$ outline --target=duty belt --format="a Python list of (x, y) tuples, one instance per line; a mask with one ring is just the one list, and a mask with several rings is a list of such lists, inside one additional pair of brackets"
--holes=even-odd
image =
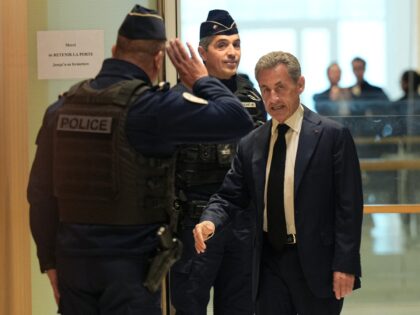
[(205, 208), (207, 204), (207, 201), (198, 200), (195, 200), (191, 201), (179, 201), (180, 208), (181, 208), (183, 213), (189, 217), (193, 219), (199, 219)]

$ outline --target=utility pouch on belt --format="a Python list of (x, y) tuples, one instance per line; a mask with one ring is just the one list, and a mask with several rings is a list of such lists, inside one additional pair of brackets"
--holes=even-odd
[(173, 236), (171, 231), (168, 226), (161, 226), (157, 232), (159, 240), (159, 246), (158, 251), (152, 261), (148, 271), (144, 285), (149, 291), (153, 293), (158, 290), (164, 278), (167, 274), (171, 266), (181, 257), (182, 251), (182, 242)]

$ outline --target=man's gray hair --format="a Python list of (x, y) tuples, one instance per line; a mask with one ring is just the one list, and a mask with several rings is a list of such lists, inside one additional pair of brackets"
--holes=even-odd
[(258, 81), (259, 72), (263, 70), (272, 69), (281, 64), (285, 65), (287, 69), (289, 75), (294, 82), (299, 82), (298, 81), (301, 76), (301, 68), (298, 59), (293, 55), (287, 52), (279, 51), (275, 51), (267, 54), (261, 57), (258, 61), (255, 67), (255, 77)]
[(208, 51), (208, 48), (211, 43), (213, 40), (215, 36), (216, 35), (210, 35), (212, 36), (203, 37), (199, 42), (199, 46), (200, 46), (206, 51)]

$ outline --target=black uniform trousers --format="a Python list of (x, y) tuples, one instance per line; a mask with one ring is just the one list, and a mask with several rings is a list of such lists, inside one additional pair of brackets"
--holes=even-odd
[(307, 284), (301, 267), (296, 244), (291, 245), (287, 245), (279, 252), (269, 244), (266, 235), (264, 238), (263, 252), (261, 262), (259, 289), (257, 299), (257, 315), (336, 315), (340, 314), (343, 304), (343, 299), (338, 300), (334, 297), (328, 298), (319, 298), (315, 296), (309, 288)]
[(58, 258), (57, 267), (60, 297), (59, 313), (65, 315), (161, 315), (161, 292), (151, 293), (143, 286), (148, 264), (148, 257), (117, 257), (113, 256), (107, 257), (75, 257), (70, 256)]
[(171, 301), (176, 310), (176, 315), (206, 315), (212, 285), (214, 289), (214, 315), (253, 315), (251, 273), (252, 259), (251, 230), (246, 228), (242, 229), (234, 228), (230, 225), (219, 231), (206, 242), (207, 246), (205, 253), (199, 255), (195, 251), (192, 230), (198, 221), (187, 218), (184, 222), (184, 227), (180, 233), (180, 237), (184, 245), (183, 256), (171, 269)]

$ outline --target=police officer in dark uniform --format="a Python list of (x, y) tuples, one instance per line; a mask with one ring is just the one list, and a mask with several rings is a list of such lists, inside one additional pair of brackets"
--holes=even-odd
[[(217, 191), (230, 167), (230, 163), (236, 149), (236, 143), (223, 143), (217, 144), (202, 144), (184, 145), (180, 150), (176, 167), (176, 190), (182, 219), (179, 228), (179, 235), (184, 244), (183, 257), (171, 268), (171, 299), (177, 315), (205, 315), (210, 296), (210, 288), (214, 286), (214, 315), (252, 314), (251, 275), (252, 248), (251, 241), (252, 219), (248, 216), (240, 215), (229, 227), (208, 242), (208, 251), (203, 255), (195, 254), (192, 230), (199, 221), (202, 211), (211, 195)], [(240, 40), (236, 24), (228, 12), (223, 10), (213, 10), (209, 12), (207, 20), (200, 25), (200, 42), (198, 50), (206, 66), (210, 76), (216, 77), (236, 95), (254, 119), (255, 127), (266, 121), (266, 112), (259, 93), (254, 89), (251, 82), (243, 76), (236, 74), (241, 55)], [(188, 90), (184, 85), (178, 84), (174, 89), (180, 91)]]
[(161, 224), (168, 224), (173, 213), (174, 171), (177, 144), (201, 141), (218, 142), (240, 138), (253, 128), (252, 120), (241, 104), (226, 87), (216, 79), (209, 77), (206, 69), (189, 45), (190, 54), (178, 40), (171, 42), (167, 52), (184, 82), (195, 94), (180, 94), (169, 90), (167, 84), (153, 86), (163, 62), (166, 38), (163, 20), (155, 11), (136, 5), (126, 17), (119, 30), (117, 42), (113, 49), (113, 58), (105, 60), (99, 73), (94, 79), (78, 83), (47, 109), (37, 140), (38, 146), (28, 185), (28, 198), (30, 205), (30, 226), (36, 245), (41, 271), (48, 274), (61, 314), (161, 314), (160, 290), (147, 290), (143, 283), (148, 283), (146, 277), (154, 265), (152, 259), (157, 252)]

